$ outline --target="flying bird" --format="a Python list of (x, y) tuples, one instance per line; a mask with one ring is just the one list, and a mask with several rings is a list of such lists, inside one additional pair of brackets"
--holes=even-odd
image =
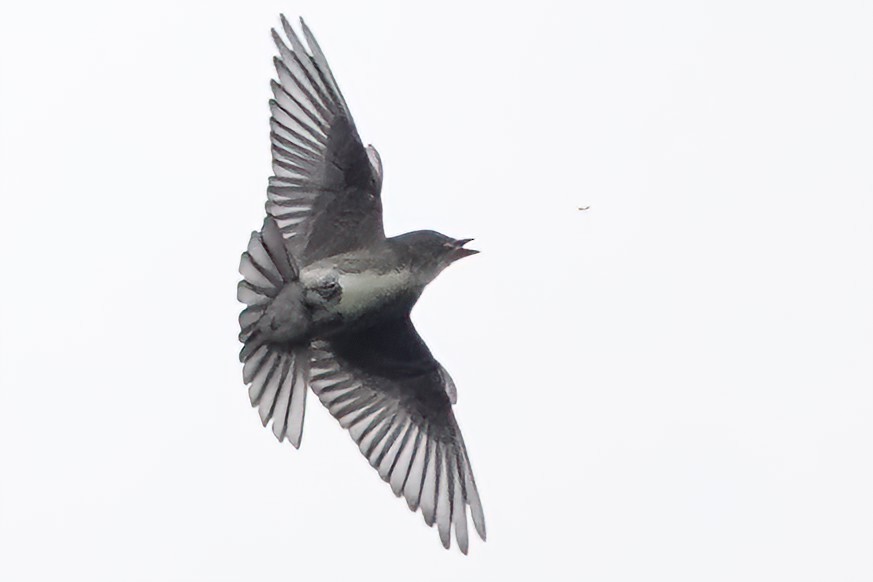
[(238, 300), (246, 305), (239, 317), (243, 379), (264, 426), (271, 422), (274, 436), (300, 447), (308, 386), (354, 440), (370, 463), (397, 496), (403, 496), (413, 512), (419, 508), (428, 527), (436, 523), (443, 546), (449, 548), (452, 527), (461, 552), (468, 553), (467, 511), (480, 538), (486, 539), (484, 515), (464, 442), (452, 409), (458, 395), (452, 377), (433, 356), (411, 322), (410, 313), (426, 286), (449, 264), (478, 252), (464, 246), (472, 239), (455, 239), (427, 229), (386, 238), (383, 228), (381, 190), (383, 171), (379, 154), (371, 145), (364, 148), (345, 100), (314, 36), (301, 18), (302, 40), (282, 15), (284, 38), (273, 28), (272, 35), (280, 55), (273, 57), (278, 79), (271, 82), (270, 118), (273, 174), (267, 187), (266, 218), (260, 232), (253, 232), (239, 265)]

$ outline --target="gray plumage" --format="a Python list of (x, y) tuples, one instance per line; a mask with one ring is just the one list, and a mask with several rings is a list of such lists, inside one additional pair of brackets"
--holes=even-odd
[(448, 372), (436, 361), (410, 321), (410, 311), (427, 285), (452, 262), (477, 252), (463, 247), (470, 239), (457, 240), (433, 231), (417, 231), (386, 239), (382, 224), (382, 162), (373, 146), (363, 147), (346, 103), (317, 42), (301, 19), (306, 47), (285, 18), (280, 18), (287, 42), (275, 30), (271, 31), (280, 55), (274, 60), (279, 80), (270, 82), (274, 97), (270, 102), (273, 173), (267, 190), (266, 219), (260, 232), (254, 232), (240, 262), (239, 300), (247, 305), (239, 317), (243, 378), (265, 427), (271, 420), (274, 436), (299, 448), (302, 435), (307, 385), (350, 434), (370, 463), (398, 496), (403, 495), (412, 510), (420, 509), (427, 525), (436, 524), (443, 546), (449, 548), (451, 527), (462, 553), (468, 550), (467, 507), (480, 538), (486, 539), (484, 516), (463, 439), (452, 411), (458, 393)]

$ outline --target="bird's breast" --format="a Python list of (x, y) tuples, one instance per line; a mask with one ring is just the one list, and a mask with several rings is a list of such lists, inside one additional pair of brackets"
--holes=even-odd
[(414, 286), (414, 281), (409, 269), (383, 271), (373, 270), (363, 270), (359, 272), (345, 272), (337, 269), (321, 267), (308, 272), (305, 268), (301, 275), (301, 279), (307, 287), (314, 288), (327, 282), (334, 283), (338, 286), (338, 301), (332, 301), (325, 306), (326, 310), (347, 320), (357, 319), (384, 308), (403, 296), (407, 296)]
[(403, 294), (411, 287), (412, 283), (409, 271), (390, 271), (383, 273), (368, 271), (357, 273), (345, 273), (340, 275), (338, 281), (341, 291), (340, 300), (337, 306), (338, 313), (346, 317), (354, 318), (379, 309), (390, 303)]

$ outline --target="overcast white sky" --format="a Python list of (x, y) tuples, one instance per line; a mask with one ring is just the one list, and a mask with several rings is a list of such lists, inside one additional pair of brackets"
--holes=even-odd
[[(866, 581), (873, 579), (873, 27), (871, 2), (724, 2), (474, 3), (285, 2), (7, 2), (0, 11), (0, 572), (2, 580), (353, 580)], [(449, 269), (428, 289), (413, 315), (420, 332), (459, 385), (457, 412), (476, 473), (488, 522), (489, 542), (471, 544), (470, 556), (441, 550), (437, 534), (395, 497), (311, 394), (301, 450), (278, 444), (250, 409), (237, 358), (237, 263), (251, 230), (261, 225), (269, 160), (267, 103), (273, 51), (269, 34), (280, 13), (305, 16), (327, 54), (364, 139), (383, 154), (386, 231), (434, 228), (455, 237), (476, 237), (481, 254)]]

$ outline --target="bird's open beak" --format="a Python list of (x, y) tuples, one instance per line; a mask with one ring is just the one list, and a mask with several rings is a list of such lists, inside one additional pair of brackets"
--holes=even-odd
[(464, 245), (472, 241), (474, 239), (470, 238), (468, 239), (460, 239), (455, 241), (455, 248), (452, 254), (452, 259), (457, 260), (461, 258), (479, 253), (480, 251), (477, 250), (464, 248)]

